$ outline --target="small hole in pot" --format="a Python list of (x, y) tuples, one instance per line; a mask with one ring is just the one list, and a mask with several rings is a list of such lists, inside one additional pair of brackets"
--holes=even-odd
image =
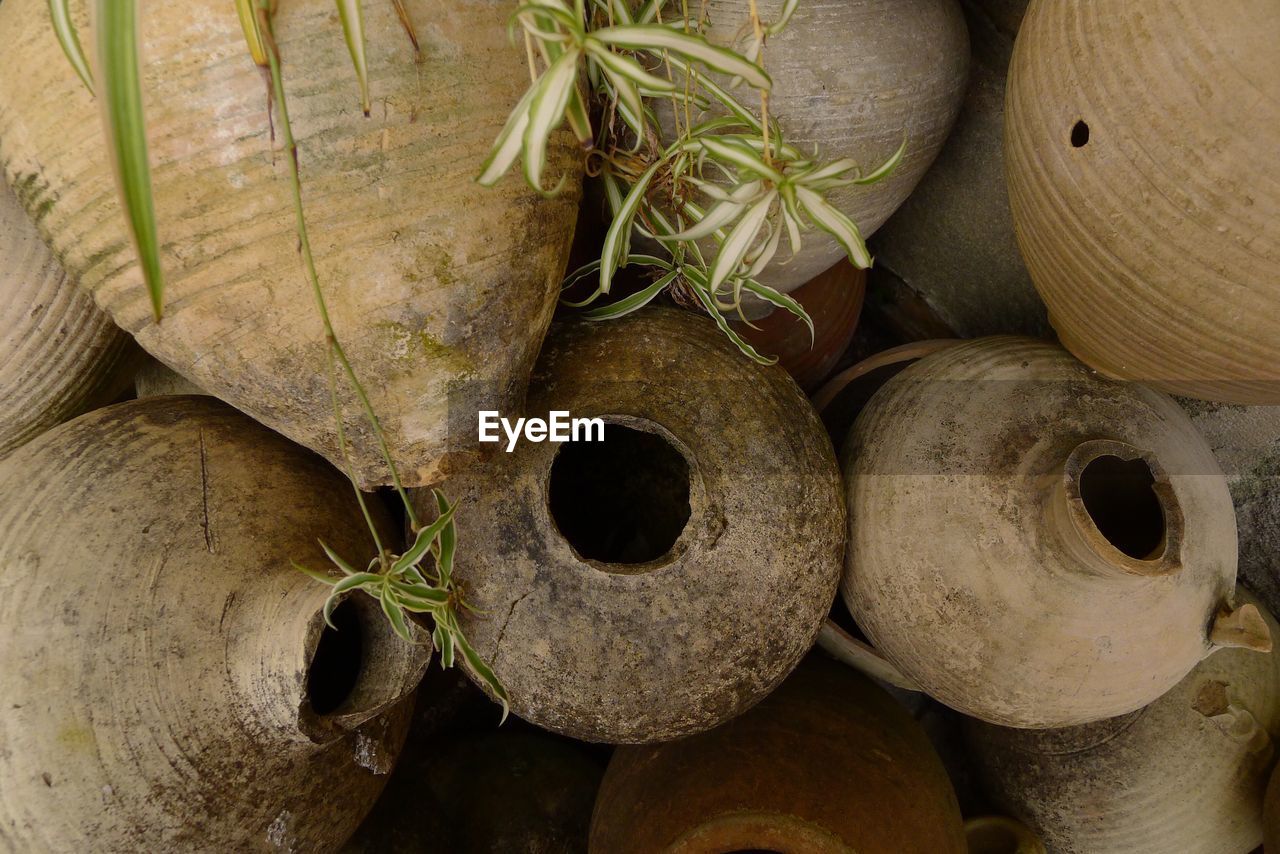
[(1163, 508), (1153, 488), (1155, 480), (1149, 465), (1142, 459), (1125, 460), (1113, 455), (1104, 455), (1091, 460), (1079, 476), (1079, 492), (1086, 511), (1100, 533), (1117, 549), (1126, 555), (1139, 559), (1155, 559), (1163, 549), (1166, 534)]
[(975, 825), (966, 825), (966, 838), (969, 854), (1020, 854), (1024, 840), (1015, 828), (1002, 822), (985, 822)]
[(332, 621), (336, 629), (324, 626), (307, 674), (307, 697), (313, 713), (320, 715), (331, 714), (341, 707), (350, 696), (360, 675), (363, 653), (362, 628), (358, 610), (352, 601), (348, 600), (339, 604), (332, 614)]
[(548, 498), (550, 512), (560, 532), (581, 557), (610, 563), (631, 564), (650, 562), (670, 552), (690, 518), (690, 470), (686, 458), (662, 436), (606, 421), (603, 442), (566, 442), (559, 450), (551, 467)]
[(1088, 125), (1084, 120), (1080, 120), (1075, 123), (1072, 129), (1070, 138), (1071, 144), (1074, 148), (1079, 148), (1083, 147), (1089, 142), (1090, 136), (1090, 130)]

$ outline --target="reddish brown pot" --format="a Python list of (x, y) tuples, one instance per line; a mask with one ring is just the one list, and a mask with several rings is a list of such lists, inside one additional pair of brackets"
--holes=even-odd
[(593, 818), (590, 851), (594, 854), (713, 854), (757, 850), (802, 854), (947, 854), (966, 850), (957, 800), (941, 763), (925, 735), (903, 707), (867, 679), (834, 662), (812, 655), (778, 690), (752, 710), (713, 731), (665, 745), (618, 748), (606, 773)]
[(806, 392), (812, 391), (827, 377), (851, 342), (860, 316), (866, 288), (866, 271), (856, 268), (845, 258), (790, 294), (805, 308), (814, 324), (814, 334), (812, 340), (805, 324), (789, 312), (778, 309), (749, 325), (739, 320), (731, 322), (731, 326), (761, 353), (777, 357), (780, 364)]

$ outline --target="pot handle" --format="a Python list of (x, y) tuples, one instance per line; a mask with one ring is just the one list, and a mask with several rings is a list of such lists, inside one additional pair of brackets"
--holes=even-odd
[(1047, 848), (1041, 839), (1030, 829), (1019, 821), (1003, 816), (988, 815), (971, 818), (964, 825), (968, 854), (1046, 854)]
[(1243, 648), (1265, 653), (1272, 652), (1272, 639), (1270, 629), (1257, 607), (1252, 604), (1245, 604), (1233, 609), (1225, 602), (1220, 608), (1210, 628), (1208, 638), (1210, 646), (1209, 654), (1221, 648)]
[(907, 691), (923, 693), (923, 689), (871, 646), (853, 637), (828, 617), (819, 632), (818, 645), (835, 659), (873, 678)]

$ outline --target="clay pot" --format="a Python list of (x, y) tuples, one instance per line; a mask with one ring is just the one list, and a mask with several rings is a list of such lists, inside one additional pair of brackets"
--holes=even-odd
[(290, 560), (324, 566), (318, 536), (355, 562), (374, 552), (345, 480), (321, 460), (209, 397), (162, 397), (100, 409), (46, 433), (0, 463), (0, 670), (6, 709), (0, 720), (0, 779), (0, 846), (9, 850), (102, 851), (332, 851), (353, 831), (380, 791), (404, 736), (410, 706), (403, 701), (421, 676), (429, 646), (405, 644), (392, 633), (373, 599), (362, 594), (345, 600), (333, 616), (340, 630), (324, 629), (320, 611), (328, 589), (290, 567)]
[(996, 337), (958, 344), (919, 360), (886, 383), (863, 410), (846, 441), (843, 456), (851, 534), (843, 586), (844, 601), (871, 643), (892, 663), (939, 701), (972, 716), (1009, 726), (1046, 727), (1082, 723), (1134, 711), (1174, 687), (1200, 659), (1223, 644), (1270, 648), (1266, 628), (1252, 606), (1229, 610), (1235, 579), (1236, 536), (1230, 494), (1211, 451), (1173, 400), (1141, 386), (1102, 379), (1056, 346), (1030, 339)]
[(964, 825), (968, 854), (1046, 854), (1047, 850), (1044, 844), (1035, 833), (1018, 821), (1002, 816), (982, 816), (966, 821)]
[[(1262, 842), (1262, 797), (1275, 756), (1272, 740), (1280, 734), (1280, 664), (1274, 656), (1226, 649), (1205, 659), (1175, 688), (1144, 709), (1123, 716), (1076, 727), (1039, 731), (1005, 729), (973, 722), (966, 734), (986, 790), (1001, 807), (1027, 822), (1055, 853), (1072, 854), (1166, 854), (1246, 854)], [(1273, 633), (1280, 629), (1268, 613), (1264, 616)]]
[[(906, 156), (892, 177), (872, 186), (831, 191), (827, 198), (856, 222), (865, 236), (872, 234), (906, 198), (937, 155), (957, 115), (965, 90), (969, 50), (964, 18), (955, 0), (812, 0), (800, 4), (783, 33), (768, 38), (764, 63), (773, 80), (768, 107), (794, 145), (807, 152), (817, 147), (826, 162), (851, 156), (868, 170), (882, 164), (907, 138)], [(801, 252), (793, 260), (786, 245), (775, 260), (758, 279), (784, 292), (793, 290), (831, 267), (844, 253), (827, 233), (815, 230), (805, 236)], [(714, 43), (739, 46), (749, 18), (750, 0), (709, 0), (703, 5), (709, 19), (708, 36)], [(749, 108), (757, 109), (759, 97), (744, 84), (731, 91)], [(660, 117), (671, 108), (663, 102), (654, 102)], [(766, 18), (773, 9), (760, 8)]]
[(866, 271), (856, 268), (845, 259), (798, 289), (791, 294), (807, 311), (814, 325), (812, 339), (806, 324), (785, 310), (775, 310), (763, 318), (752, 320), (749, 325), (738, 320), (731, 321), (731, 326), (761, 353), (777, 357), (780, 364), (806, 392), (814, 389), (827, 377), (848, 348), (856, 330), (865, 293)]
[(1180, 395), (1239, 403), (1280, 403), (1280, 180), (1280, 51), (1280, 19), (1271, 0), (1237, 0), (1225, 5), (1183, 0), (1100, 4), (1083, 0), (1034, 0), (1027, 9), (1010, 68), (1006, 124), (1006, 160), (1012, 210), (1022, 252), (1063, 343), (1081, 359), (1107, 375), (1140, 380)]
[[(876, 257), (875, 275), (892, 277), (919, 294), (941, 320), (961, 338), (1002, 333), (1043, 336), (1048, 330), (1047, 314), (1017, 247), (1004, 175), (1003, 134), (1006, 72), (1012, 51), (1014, 32), (1004, 32), (986, 12), (965, 4), (973, 51), (968, 89), (956, 124), (937, 158), (912, 193), (876, 235), (871, 245)], [(1008, 6), (1027, 5), (1024, 0)]]
[[(449, 411), (520, 410), (524, 388), (559, 293), (579, 192), (580, 160), (567, 130), (550, 148), (548, 174), (570, 176), (561, 195), (544, 201), (514, 175), (488, 190), (473, 182), (492, 142), (529, 82), (523, 51), (506, 39), (507, 8), (486, 0), (406, 0), (422, 44), (423, 64), (417, 64), (392, 4), (367, 4), (363, 14), (374, 112), (362, 118), (354, 70), (331, 1), (300, 0), (279, 5), (276, 30), (301, 164), (304, 200), (319, 276), (336, 329), (386, 429), (395, 461), (409, 484), (428, 484), (475, 452), (472, 430), (449, 429)], [(149, 6), (139, 10), (143, 87), (162, 260), (167, 280), (166, 315), (156, 324), (126, 230), (94, 104), (52, 37), (48, 10), (42, 0), (5, 0), (0, 16), (5, 51), (0, 66), (0, 162), (55, 252), (118, 323), (154, 355), (207, 391), (340, 464), (327, 376), (326, 342), (297, 251), (287, 153), (272, 147), (262, 75), (252, 64), (236, 13), (220, 0)], [(368, 487), (389, 478), (353, 392), (343, 383), (343, 405), (360, 481)], [(81, 20), (81, 40), (92, 41), (87, 20)]]
[[(810, 648), (834, 597), (843, 546), (843, 507), (834, 455), (818, 419), (784, 370), (747, 361), (707, 318), (672, 309), (653, 309), (605, 324), (567, 322), (554, 328), (535, 371), (527, 413), (542, 417), (555, 410), (604, 421), (604, 441), (518, 443), (514, 449), (449, 480), (444, 488), (459, 505), (456, 528), (467, 553), (455, 572), (478, 614), (462, 613), (462, 628), (507, 687), (513, 712), (540, 726), (588, 741), (635, 742), (667, 740), (706, 729), (744, 711), (772, 690)], [(426, 513), (430, 494), (414, 496)]]
[(541, 733), (516, 731), (510, 729), (431, 740), (415, 751), (407, 746), (382, 798), (344, 850), (345, 854), (414, 854), (437, 851), (452, 854), (492, 854), (496, 852), (532, 852), (536, 854), (578, 854), (586, 851), (591, 812), (605, 767), (577, 744)]
[(88, 295), (80, 292), (39, 237), (12, 191), (0, 179), (0, 459), (45, 430), (88, 409), (110, 402), (126, 390), (137, 347), (94, 304)]
[(165, 365), (152, 358), (148, 358), (139, 368), (134, 377), (135, 392), (138, 399), (166, 395), (194, 395), (206, 394), (199, 387)]
[(1280, 849), (1280, 764), (1273, 770), (1264, 798), (1263, 814), (1264, 834), (1264, 850), (1275, 850)]
[(673, 744), (617, 749), (605, 775), (592, 822), (590, 851), (602, 854), (718, 854), (742, 851), (775, 851), (790, 854), (946, 854), (966, 851), (957, 800), (941, 763), (924, 734), (902, 707), (868, 680), (835, 663), (813, 656), (758, 707), (714, 730)]

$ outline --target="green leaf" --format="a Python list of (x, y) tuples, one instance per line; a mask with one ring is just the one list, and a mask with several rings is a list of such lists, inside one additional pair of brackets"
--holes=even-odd
[(756, 202), (741, 218), (727, 236), (711, 267), (708, 279), (708, 288), (712, 294), (717, 292), (720, 285), (736, 272), (744, 257), (755, 241), (768, 216), (773, 202), (777, 196), (777, 190), (771, 190), (761, 200)]
[(433, 495), (436, 500), (439, 517), (450, 516), (449, 521), (440, 532), (436, 554), (437, 565), (441, 583), (446, 586), (451, 585), (451, 580), (457, 544), (456, 522), (452, 519), (456, 505), (450, 506), (442, 492), (437, 489), (433, 489)]
[(430, 524), (421, 528), (416, 534), (414, 544), (392, 564), (391, 573), (396, 574), (403, 572), (406, 567), (416, 564), (426, 555), (433, 542), (452, 522), (454, 507), (449, 507)]
[(764, 188), (760, 181), (753, 181), (741, 185), (734, 189), (725, 200), (712, 207), (696, 224), (685, 230), (672, 235), (673, 239), (684, 241), (697, 240), (707, 237), (736, 220), (747, 207), (747, 203)]
[(365, 49), (365, 36), (361, 0), (336, 0), (338, 10), (345, 39), (360, 86), (362, 112), (367, 118), (370, 114), (370, 103), (367, 60)]
[(671, 50), (720, 72), (741, 78), (755, 89), (768, 90), (771, 86), (771, 78), (760, 66), (747, 60), (736, 52), (712, 45), (702, 36), (685, 33), (663, 25), (628, 24), (602, 28), (592, 33), (592, 38), (605, 44), (631, 50), (650, 52)]
[(435, 632), (439, 635), (436, 639), (436, 646), (439, 651), (441, 666), (444, 670), (453, 666), (455, 661), (455, 646), (452, 632), (445, 630), (441, 630), (438, 624)]
[(743, 283), (744, 288), (770, 303), (784, 309), (805, 323), (809, 332), (812, 346), (815, 335), (814, 325), (809, 315), (802, 305), (792, 297), (760, 283), (751, 278), (747, 278)]
[(318, 581), (327, 585), (335, 585), (340, 579), (334, 577), (322, 571), (312, 569), (295, 561), (291, 561), (291, 564), (294, 569), (301, 572)]
[[(766, 357), (761, 354), (732, 328), (705, 288), (696, 286), (695, 280), (695, 287), (691, 289), (720, 329), (738, 348), (742, 353), (758, 363), (766, 365), (775, 364), (777, 357)], [(687, 275), (692, 281), (694, 277), (691, 270)]]
[(383, 611), (396, 634), (407, 642), (412, 643), (414, 639), (401, 606), (392, 599), (394, 595), (389, 588), (384, 587), (379, 600)]
[(267, 49), (260, 30), (253, 0), (235, 0), (236, 8), (246, 42), (249, 48), (252, 61), (259, 67), (269, 67), (269, 62), (266, 55)]
[(833, 235), (845, 250), (852, 263), (856, 266), (864, 269), (871, 266), (872, 260), (857, 226), (851, 219), (835, 208), (817, 193), (800, 185), (796, 190), (798, 201), (808, 215), (818, 227)]
[(69, 0), (49, 0), (48, 4), (55, 35), (64, 53), (75, 71), (91, 94), (94, 94), (93, 78), (74, 24), (71, 19), (69, 9)]
[(638, 86), (665, 93), (677, 91), (673, 82), (656, 76), (648, 72), (635, 60), (613, 52), (595, 40), (588, 38), (585, 47), (590, 58), (599, 63), (608, 71), (615, 75), (628, 79)]
[(340, 580), (333, 588), (324, 606), (323, 613), (324, 622), (332, 628), (336, 628), (331, 620), (332, 613), (342, 594), (354, 589), (369, 585), (381, 585), (386, 577), (371, 573), (358, 573)]
[(545, 166), (547, 148), (552, 132), (564, 119), (570, 96), (577, 84), (578, 62), (581, 52), (576, 48), (568, 50), (547, 69), (533, 88), (535, 93), (529, 108), (529, 118), (523, 134), (523, 151), (524, 173), (527, 183), (540, 192), (544, 192), (542, 185), (542, 173)]
[(740, 144), (730, 138), (720, 137), (707, 137), (699, 141), (705, 151), (719, 161), (759, 175), (769, 180), (776, 185), (783, 183), (784, 179), (782, 174), (768, 165), (763, 158), (748, 146)]
[(642, 290), (608, 305), (581, 313), (583, 318), (594, 321), (613, 319), (629, 314), (642, 308), (650, 302), (677, 278), (679, 271), (672, 271), (658, 279)]
[(509, 117), (482, 166), (481, 172), (476, 181), (483, 186), (490, 187), (497, 183), (515, 162), (521, 150), (523, 136), (529, 120), (529, 108), (536, 90), (531, 87), (523, 96)]
[(907, 140), (904, 136), (903, 141), (895, 153), (882, 165), (870, 173), (855, 180), (854, 184), (866, 185), (875, 183), (892, 174), (903, 160), (907, 146)]
[(613, 276), (622, 260), (628, 254), (632, 222), (646, 194), (648, 187), (662, 162), (658, 161), (650, 165), (630, 189), (615, 212), (613, 220), (607, 232), (601, 253), (601, 259), (599, 293), (609, 293)]
[(326, 555), (332, 562), (348, 576), (358, 574), (356, 569), (348, 563), (325, 543), (322, 541), (317, 541)]
[(505, 722), (509, 712), (509, 698), (504, 687), (491, 668), (471, 646), (460, 630), (454, 627), (456, 643), (461, 652), (466, 663), (475, 676), (485, 684), (502, 705), (503, 713), (501, 722)]
[(164, 280), (155, 214), (140, 82), (136, 0), (95, 0), (95, 48), (100, 76), (102, 112), (118, 189), (121, 195), (131, 236), (150, 298), (155, 319), (159, 323), (163, 312)]
[(769, 24), (765, 29), (766, 35), (777, 35), (786, 27), (799, 5), (799, 0), (784, 0), (783, 6), (780, 12), (778, 20)]

